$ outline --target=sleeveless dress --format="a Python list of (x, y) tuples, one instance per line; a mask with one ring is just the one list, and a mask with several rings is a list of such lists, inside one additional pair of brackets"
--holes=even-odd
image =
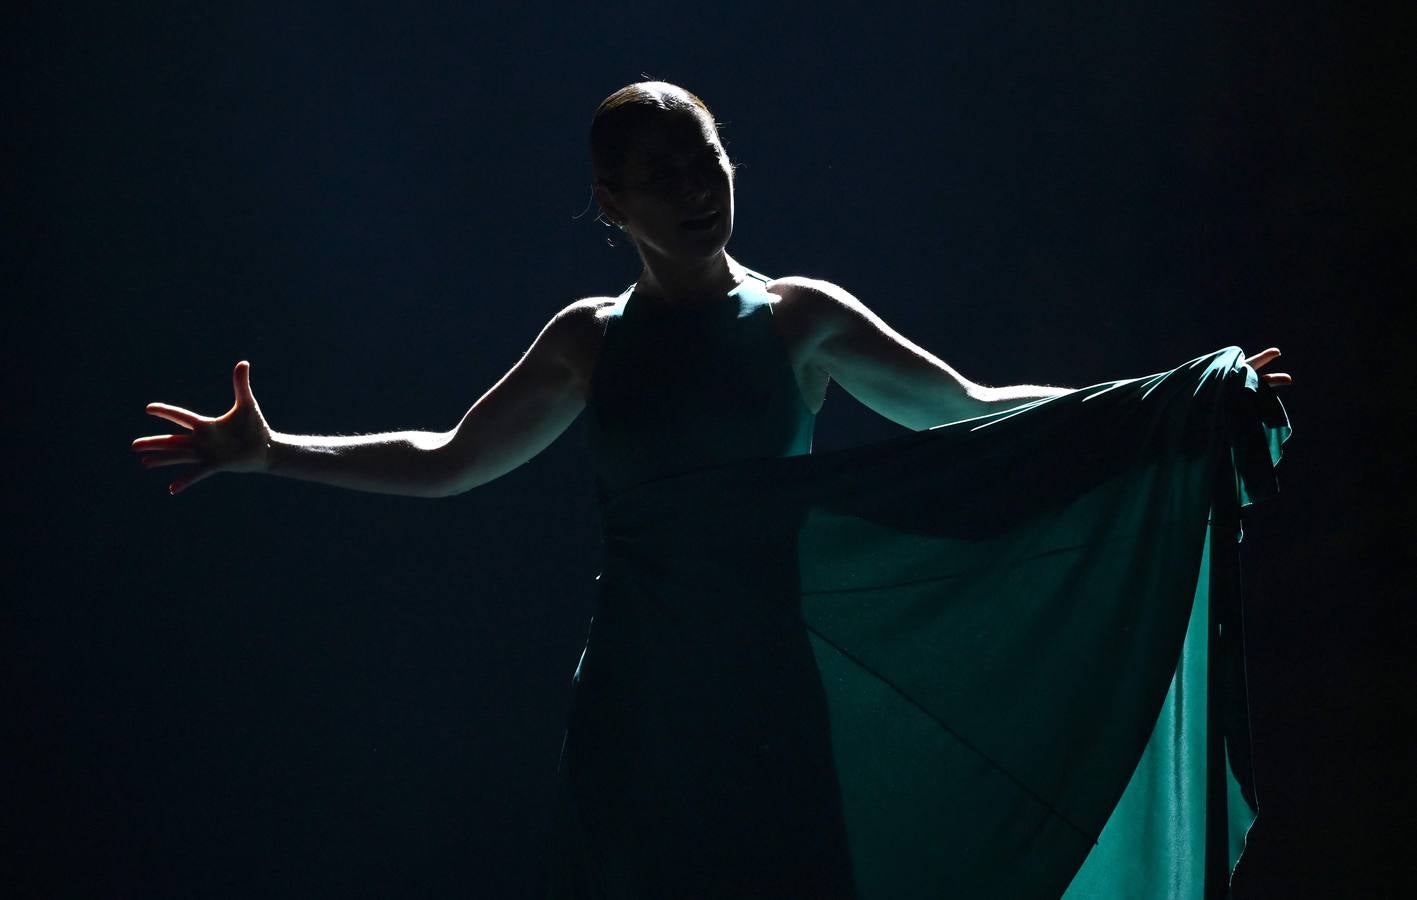
[(552, 897), (640, 898), (1223, 897), (1257, 807), (1250, 764), (1236, 557), (1240, 507), (1277, 491), (1272, 473), (1290, 429), (1283, 408), (1232, 347), (1151, 377), (1110, 383), (863, 447), (809, 456), (812, 428), (759, 275), (702, 309), (679, 310), (627, 290), (610, 315), (587, 406), (587, 430), (604, 522), (604, 556), (591, 628), (577, 671), (558, 774), (558, 808), (549, 867)]

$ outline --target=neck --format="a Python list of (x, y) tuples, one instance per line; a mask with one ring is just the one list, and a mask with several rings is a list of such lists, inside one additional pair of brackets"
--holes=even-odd
[(644, 267), (636, 286), (637, 293), (659, 298), (671, 306), (693, 306), (724, 295), (737, 286), (745, 276), (745, 269), (722, 250), (708, 259), (689, 263), (654, 258), (643, 254)]

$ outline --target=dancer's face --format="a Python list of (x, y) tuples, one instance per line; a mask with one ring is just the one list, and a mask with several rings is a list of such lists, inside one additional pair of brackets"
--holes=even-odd
[(681, 111), (666, 112), (635, 132), (631, 152), (615, 186), (597, 185), (596, 196), (608, 216), (624, 222), (641, 252), (671, 259), (705, 259), (723, 250), (732, 232), (734, 205), (732, 169), (713, 124), (701, 113)]

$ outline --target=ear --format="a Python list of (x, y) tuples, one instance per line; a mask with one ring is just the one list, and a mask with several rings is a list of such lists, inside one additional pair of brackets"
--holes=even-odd
[(615, 193), (603, 183), (598, 182), (593, 185), (593, 197), (602, 212), (603, 217), (613, 225), (624, 221), (625, 217), (617, 202)]

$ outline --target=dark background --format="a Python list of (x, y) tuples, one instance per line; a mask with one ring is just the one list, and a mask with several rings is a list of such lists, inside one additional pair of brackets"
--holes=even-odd
[[(590, 607), (597, 529), (580, 425), (532, 463), (480, 490), (441, 502), (369, 495), (274, 479), (220, 476), (175, 499), (127, 451), (131, 438), (169, 430), (142, 408), (157, 399), (215, 414), (229, 406), (231, 364), (251, 358), (255, 391), (274, 428), (315, 434), (446, 428), (514, 362), (552, 312), (579, 296), (616, 293), (638, 274), (632, 250), (607, 247), (591, 210), (584, 136), (596, 103), (643, 72), (687, 85), (711, 104), (739, 169), (735, 256), (762, 272), (811, 274), (843, 284), (900, 330), (982, 383), (1084, 384), (1159, 371), (1228, 344), (1280, 347), (1298, 385), (1283, 392), (1295, 426), (1278, 497), (1246, 522), (1248, 665), (1261, 814), (1234, 882), (1237, 898), (1398, 896), (1409, 875), (1412, 697), (1408, 478), (1407, 303), (1412, 293), (1414, 112), (1408, 24), (1331, 3), (977, 4), (961, 9), (842, 3), (824, 6), (349, 4), (329, 8), (190, 3), (44, 6), (5, 30), (15, 196), (7, 206), (10, 308), (4, 341), (10, 463), (5, 618), (6, 894), (53, 897), (534, 896), (539, 880), (563, 710)], [(818, 450), (877, 439), (899, 431), (833, 387), (818, 428)]]

